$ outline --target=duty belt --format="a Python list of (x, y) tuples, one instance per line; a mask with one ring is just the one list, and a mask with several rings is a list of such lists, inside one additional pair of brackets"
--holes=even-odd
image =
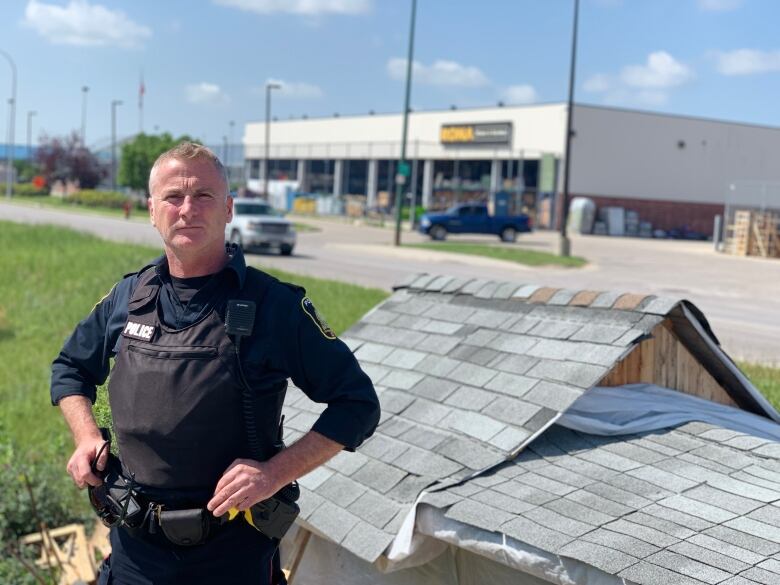
[(133, 478), (125, 478), (121, 472), (121, 465), (115, 456), (110, 454), (101, 486), (89, 488), (90, 502), (98, 515), (106, 526), (120, 526), (132, 535), (141, 538), (158, 534), (158, 528), (169, 542), (181, 546), (192, 546), (203, 544), (223, 526), (242, 515), (245, 521), (267, 537), (280, 540), (291, 526), (300, 511), (296, 502), (300, 493), (297, 483), (293, 482), (268, 499), (254, 505), (241, 513), (233, 508), (227, 516), (215, 517), (205, 507), (179, 508), (170, 504), (153, 501), (138, 490)]

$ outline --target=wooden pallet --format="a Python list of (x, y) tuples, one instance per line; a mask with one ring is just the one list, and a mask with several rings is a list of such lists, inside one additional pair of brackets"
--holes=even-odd
[(734, 215), (734, 222), (727, 227), (725, 252), (736, 255), (745, 256), (758, 256), (768, 258), (780, 258), (780, 212), (770, 211), (737, 210)]
[(30, 548), (38, 554), (34, 565), (44, 568), (60, 568), (61, 572), (58, 585), (72, 585), (76, 583), (93, 583), (98, 569), (96, 559), (98, 555), (105, 557), (109, 553), (107, 529), (98, 524), (91, 538), (87, 538), (83, 524), (71, 524), (53, 529), (42, 528), (40, 532), (33, 533), (22, 537), (19, 541), (21, 548)]

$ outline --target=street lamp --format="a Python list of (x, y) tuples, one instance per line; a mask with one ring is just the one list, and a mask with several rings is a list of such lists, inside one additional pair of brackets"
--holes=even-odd
[(223, 154), (222, 158), (223, 162), (227, 160), (228, 144), (228, 138), (227, 134), (222, 136), (223, 144)]
[(395, 205), (395, 231), (394, 246), (400, 246), (401, 222), (401, 201), (403, 188), (409, 175), (409, 166), (406, 160), (406, 145), (407, 141), (410, 94), (411, 89), (414, 39), (416, 7), (416, 0), (412, 0), (412, 6), (409, 39), (407, 63), (405, 97), (403, 117), (401, 147), (401, 151), (396, 180)]
[(116, 107), (124, 103), (120, 100), (113, 100), (111, 103), (111, 177), (112, 191), (116, 191), (117, 186), (116, 183), (116, 176), (117, 172), (116, 165)]
[(0, 49), (0, 54), (8, 61), (12, 73), (11, 96), (8, 101), (9, 105), (9, 119), (7, 160), (6, 179), (6, 197), (10, 198), (12, 194), (14, 152), (15, 132), (15, 111), (17, 84), (17, 71), (14, 61), (8, 53)]
[(562, 209), (561, 210), (561, 228), (559, 246), (559, 255), (565, 257), (570, 256), (570, 241), (567, 235), (567, 226), (569, 207), (569, 198), (571, 146), (575, 83), (576, 57), (579, 0), (574, 0), (574, 15), (571, 54), (567, 114), (566, 137)]
[(264, 192), (265, 198), (268, 199), (268, 192), (270, 169), (269, 158), (270, 134), (271, 90), (276, 89), (281, 89), (281, 85), (277, 83), (267, 82), (266, 85), (266, 101), (265, 124), (265, 155)]
[(224, 163), (226, 168), (229, 182), (231, 178), (231, 174), (230, 159), (231, 159), (230, 152), (233, 147), (234, 139), (234, 133), (235, 121), (230, 119), (229, 124), (229, 144)]
[(86, 131), (86, 123), (87, 101), (87, 94), (89, 90), (89, 86), (82, 86), (82, 110), (81, 133), (81, 143), (82, 147), (86, 147), (85, 135)]
[(31, 110), (27, 112), (27, 147), (28, 159), (31, 158), (32, 152), (32, 117), (37, 115), (37, 111)]

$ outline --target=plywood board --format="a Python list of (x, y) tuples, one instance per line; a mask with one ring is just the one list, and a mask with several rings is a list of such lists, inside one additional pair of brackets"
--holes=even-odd
[(736, 407), (736, 403), (727, 392), (709, 373), (674, 334), (668, 320), (656, 326), (651, 333), (652, 337), (641, 342), (629, 355), (616, 365), (613, 369), (601, 382), (600, 386), (618, 386), (634, 383), (649, 383), (679, 391), (715, 402)]

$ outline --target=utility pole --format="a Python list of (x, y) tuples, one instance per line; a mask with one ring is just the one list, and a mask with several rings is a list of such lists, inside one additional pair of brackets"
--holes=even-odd
[(574, 0), (574, 12), (569, 85), (567, 113), (566, 138), (564, 172), (563, 195), (561, 214), (561, 226), (559, 246), (559, 256), (568, 257), (571, 251), (570, 241), (567, 235), (567, 226), (569, 207), (569, 196), (571, 157), (571, 144), (572, 134), (575, 82), (577, 37), (579, 4), (579, 0)]
[(6, 161), (7, 168), (6, 171), (6, 197), (10, 199), (12, 195), (13, 177), (14, 149), (15, 135), (15, 111), (17, 87), (17, 73), (16, 66), (11, 56), (6, 52), (0, 49), (0, 55), (4, 57), (8, 62), (12, 72), (11, 95), (8, 101), (9, 107), (8, 146)]
[(124, 103), (120, 100), (113, 100), (111, 103), (111, 179), (112, 191), (116, 191), (117, 187), (117, 175), (116, 152), (116, 107)]
[(412, 74), (413, 54), (416, 10), (416, 0), (412, 0), (411, 21), (410, 26), (407, 65), (405, 95), (403, 114), (401, 149), (400, 157), (396, 179), (395, 206), (395, 229), (394, 246), (401, 246), (401, 219), (402, 209), (401, 202), (403, 189), (407, 181), (410, 174), (409, 169), (409, 165), (406, 159), (406, 148), (408, 129), (408, 123)]
[(31, 158), (32, 150), (32, 117), (37, 115), (37, 111), (33, 110), (27, 111), (27, 139), (26, 143), (28, 156), (28, 159)]
[(87, 95), (89, 90), (89, 86), (82, 86), (82, 110), (81, 133), (81, 146), (86, 148), (86, 126), (87, 104)]
[(276, 89), (281, 89), (281, 85), (277, 83), (267, 82), (266, 85), (266, 101), (265, 124), (265, 153), (264, 162), (265, 166), (264, 179), (264, 195), (267, 201), (268, 197), (270, 166), (269, 162), (270, 154), (270, 124), (271, 102), (271, 90)]

